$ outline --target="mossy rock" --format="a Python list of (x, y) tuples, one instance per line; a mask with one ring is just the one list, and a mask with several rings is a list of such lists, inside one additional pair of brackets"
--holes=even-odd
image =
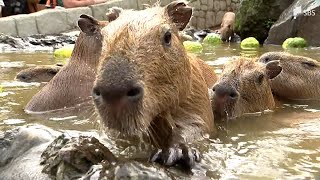
[(260, 45), (259, 44), (258, 40), (256, 38), (252, 37), (249, 37), (247, 38), (243, 40), (242, 40), (240, 45), (242, 49), (254, 49), (259, 48)]
[(3, 87), (1, 85), (0, 87), (0, 93), (4, 92), (3, 91)]
[(307, 43), (306, 40), (300, 37), (297, 37), (293, 38), (289, 38), (284, 41), (282, 45), (282, 46), (284, 49), (293, 48), (302, 48), (307, 47)]
[(215, 33), (211, 33), (207, 34), (207, 36), (203, 39), (203, 43), (207, 45), (212, 45), (214, 46), (222, 43), (222, 41), (220, 35), (219, 35)]
[(71, 57), (72, 52), (74, 48), (74, 44), (70, 45), (68, 45), (63, 47), (59, 49), (56, 49), (54, 52), (54, 56), (56, 57), (63, 58), (67, 58)]
[(186, 51), (194, 53), (201, 53), (203, 49), (203, 48), (201, 44), (202, 43), (191, 41), (184, 41), (183, 44), (186, 50)]

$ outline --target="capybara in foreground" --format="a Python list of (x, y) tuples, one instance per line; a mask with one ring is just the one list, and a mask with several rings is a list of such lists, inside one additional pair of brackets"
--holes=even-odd
[[(96, 70), (101, 52), (102, 43), (101, 28), (107, 23), (103, 22), (99, 22), (88, 16), (83, 15), (78, 22), (79, 26), (82, 31), (77, 40), (69, 62), (53, 77), (53, 79), (36, 94), (32, 98), (25, 107), (26, 112), (42, 112), (71, 107), (91, 100), (91, 93), (96, 74)], [(91, 25), (89, 30), (87, 27), (89, 23)]]
[(235, 13), (231, 12), (226, 12), (223, 17), (222, 20), (221, 27), (218, 31), (220, 34), (222, 40), (225, 41), (230, 41), (234, 36), (234, 29), (235, 17)]
[(58, 64), (54, 65), (41, 65), (33, 67), (28, 68), (21, 71), (16, 75), (15, 79), (24, 82), (48, 82), (59, 72), (63, 65), (61, 64)]
[(320, 99), (320, 63), (314, 59), (306, 57), (293, 55), (283, 52), (269, 52), (262, 55), (258, 60), (263, 63), (267, 63), (273, 60), (277, 60), (280, 61), (280, 64), (283, 69), (281, 73), (276, 78), (272, 79), (271, 84), (271, 88), (274, 94), (281, 98), (296, 100), (303, 100), (314, 99), (312, 100)]
[(138, 11), (123, 11), (116, 20), (111, 22), (102, 30), (103, 38), (103, 48), (97, 75), (93, 90), (93, 97), (97, 111), (100, 115), (103, 126), (111, 130), (119, 131), (125, 137), (140, 135), (145, 135), (159, 150), (151, 156), (150, 161), (162, 163), (167, 166), (179, 164), (188, 168), (192, 167), (194, 163), (200, 160), (199, 153), (187, 144), (200, 139), (205, 132), (213, 135), (217, 132), (214, 126), (213, 115), (208, 94), (208, 88), (199, 68), (196, 60), (187, 54), (179, 36), (179, 30), (183, 29), (191, 18), (192, 10), (184, 1), (174, 1), (164, 7), (157, 6)]
[(270, 110), (275, 108), (275, 103), (270, 85), (270, 80), (276, 77), (280, 73), (282, 69), (279, 65), (279, 61), (271, 61), (266, 64), (256, 62), (252, 59), (241, 57), (239, 57), (226, 65), (217, 82), (212, 88), (213, 92), (212, 103), (215, 120), (220, 119), (233, 119), (247, 113), (261, 112), (268, 109)]

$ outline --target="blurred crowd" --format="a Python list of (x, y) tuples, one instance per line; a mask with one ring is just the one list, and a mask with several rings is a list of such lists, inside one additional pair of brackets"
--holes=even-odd
[(83, 7), (95, 4), (103, 3), (109, 0), (0, 0), (0, 17), (4, 17), (13, 15), (22, 14), (27, 14), (36, 12), (44, 9), (51, 8), (53, 9), (58, 8), (66, 8)]

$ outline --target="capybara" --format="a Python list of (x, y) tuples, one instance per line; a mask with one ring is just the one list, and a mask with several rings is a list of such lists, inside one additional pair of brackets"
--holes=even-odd
[(28, 68), (21, 71), (16, 75), (15, 79), (24, 82), (48, 82), (59, 72), (63, 65), (61, 64), (58, 64), (54, 65), (41, 65), (33, 67)]
[(258, 60), (263, 63), (267, 63), (273, 60), (279, 60), (281, 65), (283, 69), (281, 73), (276, 78), (272, 79), (271, 84), (272, 92), (280, 98), (296, 100), (303, 100), (314, 99), (312, 100), (320, 99), (320, 63), (314, 59), (302, 56), (292, 55), (288, 53), (282, 52), (269, 52), (262, 55)]
[(247, 113), (261, 112), (265, 110), (270, 110), (275, 108), (275, 103), (270, 85), (270, 80), (276, 77), (280, 73), (282, 69), (278, 61), (271, 61), (266, 64), (256, 62), (252, 59), (242, 57), (238, 57), (234, 60), (226, 64), (216, 84), (212, 88), (213, 92), (212, 103), (215, 120), (233, 119)]
[(120, 132), (122, 136), (127, 137), (138, 135), (147, 136), (153, 145), (160, 149), (150, 157), (150, 162), (158, 162), (167, 166), (179, 164), (190, 169), (200, 158), (199, 153), (188, 144), (200, 139), (204, 133), (216, 134), (211, 106), (208, 94), (208, 89), (197, 60), (187, 54), (178, 34), (188, 23), (192, 14), (192, 8), (183, 1), (174, 1), (164, 7), (156, 6), (139, 11), (123, 11), (116, 20), (111, 22), (102, 30), (103, 40), (103, 48), (97, 75), (93, 90), (93, 97), (96, 108), (100, 116), (103, 127)]
[(234, 36), (234, 29), (235, 17), (235, 13), (231, 12), (226, 12), (223, 17), (222, 20), (221, 27), (218, 31), (220, 34), (222, 40), (225, 41), (230, 41)]
[(71, 107), (91, 100), (91, 93), (96, 74), (96, 70), (101, 52), (102, 42), (101, 28), (105, 26), (106, 22), (99, 22), (93, 18), (83, 14), (78, 22), (79, 27), (82, 31), (77, 40), (69, 62), (53, 77), (51, 81), (36, 94), (32, 98), (25, 107), (26, 112), (43, 112), (60, 109)]

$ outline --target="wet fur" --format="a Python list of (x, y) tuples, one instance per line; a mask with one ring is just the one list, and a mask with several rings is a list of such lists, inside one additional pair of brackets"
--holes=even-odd
[(314, 59), (302, 56), (298, 56), (287, 53), (281, 52), (269, 52), (262, 55), (259, 60), (260, 62), (264, 63), (271, 60), (279, 60), (283, 70), (280, 74), (271, 81), (271, 86), (273, 93), (281, 98), (297, 100), (300, 99), (320, 99), (320, 82), (319, 84), (320, 76), (320, 63)]
[[(213, 100), (213, 110), (215, 114), (215, 119), (220, 118), (225, 118), (226, 115), (230, 118), (235, 118), (240, 116), (246, 113), (260, 112), (267, 109), (275, 109), (275, 103), (270, 86), (270, 81), (267, 77), (266, 71), (266, 67), (264, 64), (256, 62), (252, 59), (241, 57), (225, 65), (224, 69), (218, 80), (216, 84), (222, 85), (228, 88), (234, 88), (237, 92), (239, 94), (239, 98), (235, 102), (231, 101), (227, 102), (226, 106), (222, 109), (218, 107), (215, 103), (215, 94)], [(261, 84), (257, 84), (256, 81), (260, 74), (264, 74), (264, 79)], [(225, 112), (220, 111), (224, 109)], [(223, 114), (226, 112), (227, 114)]]
[(32, 98), (28, 103), (25, 108), (26, 111), (31, 112), (42, 112), (60, 109), (67, 107), (72, 107), (78, 104), (90, 101), (92, 99), (91, 96), (92, 89), (96, 74), (96, 69), (101, 52), (102, 43), (102, 37), (100, 31), (91, 36), (86, 35), (85, 33), (81, 32), (77, 40), (73, 51), (70, 59), (67, 65), (65, 65), (53, 79), (36, 94)]
[(62, 67), (63, 66), (53, 65), (38, 65), (40, 66), (31, 67), (23, 70), (18, 73), (15, 79), (16, 79), (23, 82), (48, 82), (59, 72)]
[[(178, 29), (172, 24), (163, 8), (157, 6), (141, 11), (125, 11), (118, 18), (103, 29), (104, 40), (102, 57), (98, 75), (95, 84), (98, 85), (107, 85), (119, 83), (121, 77), (121, 81), (134, 80), (143, 85), (144, 89), (144, 98), (140, 105), (136, 106), (135, 108), (125, 107), (119, 115), (110, 114), (107, 107), (103, 104), (96, 101), (96, 107), (102, 119), (103, 125), (108, 128), (117, 130), (123, 134), (129, 136), (137, 134), (143, 134), (148, 136), (153, 144), (159, 147), (167, 147), (172, 142), (189, 142), (200, 137), (198, 136), (203, 132), (215, 132), (212, 112), (207, 91), (207, 86), (198, 63), (191, 56), (187, 55), (182, 44), (178, 33)], [(162, 46), (161, 38), (166, 28), (171, 28), (172, 32), (172, 42), (171, 47), (166, 47)], [(120, 67), (125, 70), (116, 70)], [(123, 71), (127, 74), (118, 74)]]

